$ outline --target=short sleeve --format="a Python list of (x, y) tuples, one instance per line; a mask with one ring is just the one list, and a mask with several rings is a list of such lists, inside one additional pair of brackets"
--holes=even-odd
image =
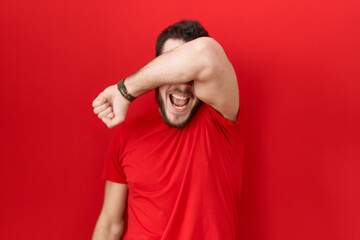
[(222, 125), (232, 128), (232, 127), (236, 127), (240, 125), (239, 123), (240, 121), (240, 110), (238, 111), (237, 118), (236, 122), (232, 122), (231, 120), (227, 119), (224, 117), (217, 111), (209, 105), (207, 105), (207, 107), (212, 117), (216, 119)]
[(126, 178), (123, 169), (122, 164), (121, 153), (120, 155), (122, 145), (121, 142), (121, 138), (120, 131), (117, 131), (114, 135), (109, 146), (108, 152), (106, 158), (104, 167), (102, 175), (102, 179), (107, 180), (118, 183), (126, 183)]

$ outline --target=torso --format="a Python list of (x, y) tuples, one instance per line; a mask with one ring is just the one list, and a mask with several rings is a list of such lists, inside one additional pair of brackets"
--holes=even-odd
[(223, 118), (220, 114), (204, 103), (187, 126), (180, 129), (168, 127), (162, 120), (158, 112), (154, 112), (142, 118), (122, 126), (122, 143), (119, 150), (119, 160), (127, 182), (129, 191), (128, 200), (128, 229), (123, 239), (160, 239), (164, 240), (205, 239), (209, 240), (236, 239), (237, 217), (241, 186), (241, 164), (242, 148), (239, 125)]

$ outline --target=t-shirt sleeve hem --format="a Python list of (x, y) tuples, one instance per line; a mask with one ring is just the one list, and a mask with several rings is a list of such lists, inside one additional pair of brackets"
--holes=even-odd
[(212, 107), (209, 105), (208, 104), (208, 108), (212, 115), (217, 119), (223, 123), (230, 126), (235, 126), (239, 124), (240, 120), (240, 108), (238, 111), (237, 116), (237, 120), (234, 122), (226, 118), (220, 113)]
[(119, 178), (103, 175), (102, 174), (101, 179), (106, 180), (117, 183), (126, 184), (127, 184), (127, 183), (126, 179)]

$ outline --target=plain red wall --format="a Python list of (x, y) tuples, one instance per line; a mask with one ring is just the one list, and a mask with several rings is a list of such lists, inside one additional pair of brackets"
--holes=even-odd
[[(360, 240), (360, 70), (360, 32), (359, 1), (355, 0), (289, 0), (256, 1), (252, 0), (192, 1), (51, 1), (39, 0), (27, 1), (1, 0), (0, 7), (0, 108), (1, 113), (0, 144), (0, 240), (31, 239), (89, 239), (102, 204), (104, 182), (100, 178), (108, 143), (113, 130), (108, 130), (92, 113), (91, 101), (101, 90), (127, 76), (153, 58), (156, 37), (161, 30), (176, 21), (187, 18), (200, 20), (214, 38), (221, 43), (233, 64), (238, 75), (241, 97), (241, 106), (245, 139), (244, 178), (242, 205), (242, 239), (253, 240), (311, 239)], [(152, 92), (134, 102), (130, 110), (130, 118), (155, 106)]]

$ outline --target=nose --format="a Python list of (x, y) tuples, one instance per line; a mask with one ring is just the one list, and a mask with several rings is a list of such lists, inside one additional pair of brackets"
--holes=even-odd
[(174, 85), (171, 91), (186, 95), (191, 96), (193, 96), (193, 84), (191, 83), (180, 83), (182, 84), (178, 84)]
[(181, 89), (182, 90), (187, 90), (191, 89), (193, 85), (193, 81), (190, 81), (190, 82), (178, 84), (175, 85), (176, 87)]

